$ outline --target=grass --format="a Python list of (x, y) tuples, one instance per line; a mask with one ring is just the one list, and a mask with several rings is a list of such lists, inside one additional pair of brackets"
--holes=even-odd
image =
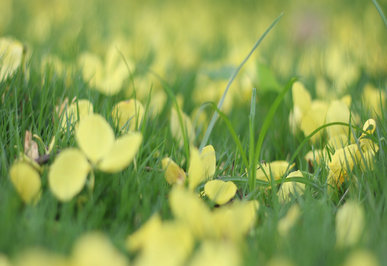
[[(373, 169), (362, 171), (357, 165), (349, 176), (349, 184), (357, 177), (357, 186), (346, 184), (335, 198), (328, 194), (326, 184), (327, 170), (324, 165), (317, 165), (312, 172), (303, 157), (313, 146), (302, 133), (292, 134), (288, 122), (289, 113), (293, 106), (289, 91), (294, 73), (290, 73), (285, 77), (278, 78), (284, 86), (283, 92), (253, 90), (251, 104), (235, 103), (230, 113), (221, 112), (215, 103), (209, 103), (207, 108), (220, 116), (218, 122), (202, 140), (215, 146), (217, 161), (216, 175), (235, 182), (238, 186), (238, 198), (247, 196), (260, 202), (257, 221), (246, 239), (243, 255), (245, 265), (265, 264), (271, 259), (281, 257), (289, 258), (296, 265), (342, 265), (352, 251), (362, 248), (372, 251), (382, 265), (386, 265), (387, 257), (387, 174), (387, 120), (376, 117), (377, 127), (375, 137), (380, 149), (375, 157)], [(11, 78), (0, 83), (0, 151), (0, 252), (12, 257), (17, 256), (21, 250), (38, 245), (63, 254), (69, 254), (76, 239), (85, 232), (97, 230), (105, 232), (116, 246), (131, 259), (135, 256), (125, 251), (125, 238), (143, 225), (152, 214), (158, 212), (165, 220), (172, 217), (168, 202), (168, 194), (171, 188), (166, 182), (161, 167), (161, 158), (169, 156), (186, 169), (188, 165), (189, 148), (187, 139), (182, 149), (173, 138), (169, 128), (169, 114), (171, 105), (178, 105), (175, 95), (182, 94), (189, 112), (197, 105), (192, 99), (197, 69), (179, 69), (178, 76), (162, 77), (167, 81), (164, 85), (169, 97), (161, 113), (154, 118), (148, 112), (142, 124), (143, 143), (133, 163), (120, 173), (114, 175), (95, 171), (95, 187), (92, 193), (86, 189), (68, 203), (60, 203), (49, 190), (47, 178), (48, 169), (43, 167), (41, 199), (35, 207), (24, 204), (13, 187), (9, 179), (9, 168), (23, 150), (24, 134), (28, 130), (40, 136), (46, 146), (54, 136), (56, 140), (53, 154), (67, 147), (75, 147), (76, 143), (72, 132), (61, 133), (55, 107), (63, 102), (65, 98), (89, 99), (94, 104), (94, 112), (101, 114), (112, 124), (110, 113), (114, 104), (126, 98), (123, 92), (111, 97), (101, 95), (84, 82), (80, 71), (74, 70), (71, 86), (67, 86), (65, 78), (52, 72), (47, 75), (39, 67), (42, 54), (38, 49), (29, 62), (29, 78), (20, 70)], [(305, 182), (306, 188), (304, 196), (295, 198), (283, 205), (278, 200), (275, 187), (267, 189), (268, 185), (255, 179), (255, 166), (264, 161), (269, 162), (275, 160), (295, 161), (295, 167), (308, 175), (306, 180), (294, 177), (294, 181)], [(335, 246), (335, 216), (338, 208), (351, 199), (359, 201), (365, 210), (365, 230), (360, 242), (352, 247), (340, 249)], [(381, 89), (385, 92), (386, 72), (371, 77), (362, 72), (359, 82), (347, 87), (353, 99), (353, 108), (363, 122), (372, 116), (369, 110), (363, 105), (359, 96), (364, 84), (370, 82), (382, 84)], [(286, 238), (280, 237), (277, 231), (278, 222), (294, 203), (299, 203), (301, 216)], [(358, 137), (361, 133), (359, 124), (351, 127)], [(45, 151), (43, 145), (39, 142), (39, 152)], [(199, 136), (194, 144), (199, 146), (201, 140)], [(43, 50), (51, 43), (38, 46)], [(55, 157), (51, 155), (48, 164), (52, 163)], [(20, 31), (19, 25), (14, 32)], [(180, 123), (182, 118), (179, 110)]]

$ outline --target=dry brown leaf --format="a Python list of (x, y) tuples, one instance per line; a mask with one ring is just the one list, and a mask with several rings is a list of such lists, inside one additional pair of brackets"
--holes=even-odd
[(27, 130), (25, 133), (24, 144), (24, 150), (26, 155), (30, 158), (34, 160), (35, 160), (38, 158), (39, 158), (38, 146), (36, 142), (32, 140), (32, 134), (31, 132)]

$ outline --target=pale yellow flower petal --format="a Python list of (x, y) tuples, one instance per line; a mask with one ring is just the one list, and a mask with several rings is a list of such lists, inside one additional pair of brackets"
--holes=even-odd
[(206, 178), (212, 178), (215, 173), (216, 167), (216, 156), (214, 148), (212, 145), (206, 145), (202, 150), (200, 154), (201, 160), (202, 160)]
[(184, 184), (184, 183), (186, 179), (186, 175), (183, 169), (178, 166), (173, 160), (167, 157), (162, 160), (162, 167), (165, 172), (164, 173), (165, 178), (168, 183), (172, 185), (173, 184), (180, 184), (178, 185)]
[(132, 132), (134, 133), (129, 133), (117, 139), (114, 143), (110, 151), (103, 157), (101, 161), (98, 165), (98, 167), (101, 171), (112, 173), (120, 171), (127, 167), (131, 162), (137, 153), (142, 141), (142, 137), (141, 133), (137, 132)]
[(4, 81), (15, 73), (21, 64), (23, 56), (23, 44), (18, 41), (14, 40), (10, 38), (0, 38), (0, 82)]
[(338, 209), (336, 216), (336, 242), (337, 246), (342, 247), (351, 246), (356, 244), (360, 239), (364, 231), (365, 227), (365, 219), (364, 210), (362, 206), (358, 203), (354, 201), (347, 201), (343, 206)]
[[(304, 134), (306, 136), (310, 135), (312, 132), (321, 126), (325, 124), (325, 120), (327, 111), (328, 110), (328, 106), (325, 102), (319, 101), (313, 101), (310, 108), (306, 114), (304, 114), (302, 118), (300, 127)], [(319, 133), (316, 133), (311, 139), (312, 142), (316, 142), (320, 137), (322, 135), (322, 131), (319, 131)]]
[(76, 136), (77, 142), (82, 151), (85, 153), (89, 160), (96, 164), (111, 150), (115, 139), (113, 131), (110, 126), (103, 117), (97, 114), (91, 114), (81, 121), (80, 122), (78, 127), (76, 130)]
[[(170, 127), (172, 135), (178, 142), (181, 147), (184, 143), (184, 139), (182, 129), (177, 111), (176, 111), (174, 107), (171, 111), (170, 123)], [(191, 120), (183, 111), (179, 111), (181, 112), (183, 126), (184, 130), (186, 133), (188, 138), (188, 142), (192, 143), (195, 139), (195, 131), (192, 124)]]
[(70, 200), (81, 191), (85, 184), (88, 173), (90, 169), (90, 165), (87, 160), (83, 153), (79, 150), (74, 148), (70, 148), (65, 150), (60, 153), (53, 163), (50, 168), (48, 177), (50, 189), (57, 198), (62, 201), (66, 201)]
[(201, 159), (198, 149), (192, 146), (191, 145), (190, 154), (190, 161), (188, 171), (188, 184), (190, 189), (193, 190), (203, 181), (204, 181), (206, 177), (205, 174), (205, 170), (203, 162)]
[(40, 248), (31, 248), (29, 249), (24, 251), (16, 256), (15, 263), (12, 265), (21, 266), (54, 266), (52, 265), (59, 266), (68, 266), (69, 264), (68, 260), (64, 257), (60, 255), (49, 252)]
[(62, 115), (61, 122), (61, 128), (62, 130), (71, 129), (71, 126), (77, 122), (79, 117), (79, 121), (80, 121), (88, 115), (93, 113), (93, 106), (91, 102), (85, 99), (81, 99), (71, 104)]
[(194, 255), (192, 259), (189, 264), (191, 266), (200, 266), (204, 265), (219, 266), (237, 266), (241, 264), (241, 260), (238, 247), (231, 242), (221, 241), (204, 241), (201, 245), (197, 252)]
[(1, 253), (0, 254), (0, 266), (10, 266), (12, 265), (10, 260), (9, 260), (7, 256)]
[(221, 239), (228, 239), (238, 241), (242, 239), (252, 227), (255, 223), (256, 219), (256, 213), (259, 206), (257, 201), (234, 201), (232, 204), (223, 206), (215, 209), (212, 215), (214, 224), (208, 234), (212, 235), (216, 238)]
[(355, 164), (361, 157), (357, 144), (352, 144), (337, 150), (332, 157), (331, 161), (328, 165), (330, 170), (327, 181), (329, 188), (340, 187), (343, 182), (344, 182), (348, 172), (352, 170)]
[[(327, 111), (326, 118), (326, 123), (339, 122), (349, 123), (350, 115), (350, 111), (346, 104), (341, 101), (337, 100), (331, 102)], [(335, 125), (326, 128), (329, 137), (338, 136), (336, 135), (344, 134), (348, 134), (348, 126)]]
[(169, 200), (171, 209), (173, 214), (176, 219), (181, 221), (186, 224), (195, 235), (200, 238), (204, 236), (211, 230), (212, 226), (212, 221), (210, 211), (204, 201), (200, 199), (198, 195), (182, 187), (175, 186), (172, 190), (169, 196)]
[(287, 236), (287, 235), (292, 227), (295, 225), (299, 218), (300, 214), (300, 209), (298, 205), (297, 204), (293, 204), (295, 205), (292, 205), (285, 216), (278, 221), (277, 229), (278, 229), (279, 234), (283, 237)]
[(363, 127), (363, 131), (365, 131), (365, 133), (361, 133), (363, 134), (359, 137), (362, 138), (366, 136), (368, 135), (366, 134), (373, 134), (376, 129), (376, 123), (374, 119), (369, 119), (364, 123)]
[(191, 253), (194, 246), (194, 238), (189, 228), (184, 224), (177, 221), (173, 221), (169, 222), (164, 222), (159, 230), (153, 234), (149, 236), (147, 243), (135, 261), (135, 265), (142, 266), (154, 265), (165, 266), (176, 266), (183, 265), (187, 258)]
[(28, 203), (32, 203), (38, 198), (41, 186), (41, 182), (39, 174), (32, 166), (25, 162), (17, 162), (13, 164), (10, 170), (10, 178), (15, 188), (20, 196), (24, 202)]
[(144, 108), (140, 101), (133, 99), (131, 99), (126, 101), (122, 101), (118, 103), (113, 107), (112, 114), (113, 119), (116, 125), (122, 130), (128, 129), (131, 131), (137, 130), (139, 128), (144, 116)]
[(119, 250), (115, 248), (109, 240), (104, 234), (97, 232), (93, 232), (82, 236), (75, 244), (72, 254), (71, 260), (73, 265), (82, 266), (124, 266), (129, 264), (125, 256), (119, 252)]
[[(277, 193), (278, 193), (279, 201), (283, 203), (289, 200), (291, 195), (302, 195), (304, 192), (305, 188), (305, 184), (300, 182), (284, 182), (279, 189)], [(302, 171), (301, 173), (300, 169), (289, 174), (286, 178), (298, 177), (301, 178), (303, 177)]]
[(161, 228), (162, 224), (161, 217), (157, 214), (155, 214), (143, 225), (135, 232), (131, 235), (127, 237), (126, 244), (127, 249), (130, 251), (137, 251), (143, 248), (155, 233), (156, 235)]
[(297, 81), (298, 82), (293, 83), (292, 90), (292, 94), (293, 102), (294, 106), (296, 106), (300, 109), (301, 113), (305, 114), (308, 110), (310, 108), (311, 102), (311, 98), (310, 93), (309, 93), (301, 82)]
[(294, 164), (290, 165), (289, 163), (290, 162), (278, 160), (280, 161), (275, 161), (268, 163), (262, 163), (261, 166), (263, 167), (258, 168), (256, 172), (256, 179), (258, 179), (264, 181), (269, 181), (272, 176), (274, 180), (278, 180), (279, 179), (284, 175), (286, 170), (291, 170), (294, 166)]
[(232, 182), (231, 181), (225, 182), (221, 180), (217, 179), (218, 180), (212, 180), (207, 182), (204, 187), (204, 191), (207, 196), (213, 201), (217, 204), (222, 205), (228, 202), (234, 197), (237, 190), (237, 186)]
[(380, 265), (377, 258), (371, 251), (365, 250), (355, 250), (349, 254), (344, 263), (343, 266), (378, 266)]

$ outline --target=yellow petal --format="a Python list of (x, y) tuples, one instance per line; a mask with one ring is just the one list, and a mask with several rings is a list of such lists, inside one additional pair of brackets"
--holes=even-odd
[(138, 129), (142, 121), (144, 114), (144, 108), (142, 104), (138, 101), (134, 99), (131, 99), (126, 101), (122, 101), (118, 103), (113, 107), (112, 114), (113, 119), (116, 125), (122, 130), (128, 129), (131, 131)]
[(72, 265), (87, 266), (103, 266), (107, 265), (116, 266), (122, 266), (129, 265), (125, 255), (121, 254), (118, 249), (116, 249), (105, 235), (101, 233), (97, 232), (93, 232), (82, 236), (81, 238), (77, 240), (72, 253)]
[(190, 154), (190, 162), (188, 172), (188, 179), (189, 189), (194, 190), (201, 182), (205, 180), (206, 176), (205, 175), (205, 169), (199, 153), (198, 149), (192, 146), (191, 145)]
[(61, 126), (61, 130), (71, 129), (71, 126), (77, 122), (79, 117), (79, 121), (80, 121), (88, 115), (93, 113), (93, 106), (91, 102), (85, 99), (81, 99), (71, 104), (62, 115)]
[(313, 164), (314, 160), (315, 162), (316, 160), (317, 164), (324, 163), (322, 162), (328, 163), (327, 160), (329, 159), (328, 154), (326, 150), (327, 149), (322, 150), (318, 149), (315, 150), (309, 151), (304, 157), (304, 159), (312, 164)]
[[(327, 111), (328, 107), (326, 103), (321, 101), (313, 101), (310, 108), (306, 114), (304, 114), (302, 118), (300, 127), (303, 132), (305, 136), (309, 135), (315, 130), (321, 126), (324, 125)], [(311, 139), (312, 142), (316, 142), (320, 137), (322, 135), (322, 131), (319, 131), (319, 133), (316, 133)]]
[(48, 177), (50, 189), (57, 198), (62, 201), (66, 201), (70, 200), (81, 191), (85, 184), (88, 173), (90, 169), (90, 166), (86, 158), (80, 150), (74, 148), (70, 148), (65, 150), (60, 153), (53, 163), (50, 168)]
[(333, 136), (329, 138), (328, 143), (327, 145), (334, 150), (336, 150), (344, 147), (348, 145), (348, 135), (343, 133), (339, 133), (339, 134)]
[(112, 173), (120, 171), (127, 167), (131, 162), (137, 153), (139, 148), (142, 141), (142, 137), (141, 133), (137, 132), (132, 132), (134, 133), (129, 133), (117, 139), (114, 143), (111, 149), (102, 159), (98, 166), (99, 169), (106, 172)]
[(0, 38), (0, 82), (5, 80), (14, 74), (21, 64), (23, 56), (23, 44), (18, 41), (8, 38)]
[(266, 163), (262, 163), (260, 168), (256, 170), (256, 178), (260, 180), (266, 181), (270, 180), (270, 177), (273, 177), (274, 180), (277, 180), (281, 178), (285, 173), (285, 172), (289, 166), (289, 169), (287, 170), (291, 170), (294, 166), (294, 164), (290, 165), (287, 161), (272, 161), (274, 162)]
[(203, 165), (205, 173), (205, 178), (212, 178), (215, 173), (216, 167), (216, 156), (215, 151), (212, 145), (208, 145), (204, 147), (203, 148), (200, 154), (200, 155)]
[(217, 239), (228, 239), (236, 241), (240, 240), (250, 229), (255, 224), (256, 218), (256, 213), (259, 206), (256, 201), (235, 201), (230, 205), (226, 205), (215, 209), (213, 213), (213, 222), (214, 224), (208, 234), (214, 235)]
[(217, 204), (222, 205), (228, 202), (234, 197), (237, 190), (237, 189), (236, 185), (232, 182), (231, 181), (225, 182), (221, 180), (217, 179), (218, 180), (212, 180), (207, 182), (204, 187), (204, 191), (207, 196), (213, 201)]
[(162, 225), (161, 217), (157, 214), (155, 214), (143, 225), (135, 232), (127, 238), (126, 242), (126, 246), (129, 251), (137, 251), (143, 248), (147, 243), (151, 237), (159, 231)]
[(344, 182), (348, 172), (352, 170), (354, 166), (356, 161), (360, 160), (361, 156), (357, 144), (352, 144), (343, 148), (336, 150), (334, 154), (331, 159), (331, 161), (328, 165), (330, 170), (327, 181), (331, 189), (333, 187), (340, 187), (343, 182)]
[(293, 204), (285, 216), (279, 220), (278, 225), (278, 230), (279, 234), (283, 237), (285, 237), (293, 226), (294, 226), (298, 219), (300, 215), (300, 209), (298, 205), (297, 204)]
[(166, 180), (169, 184), (180, 184), (178, 185), (184, 184), (186, 177), (186, 175), (183, 169), (178, 166), (173, 160), (167, 157), (162, 160), (162, 167), (164, 171), (164, 175)]
[(15, 263), (11, 265), (24, 266), (53, 266), (51, 265), (60, 266), (68, 266), (69, 264), (68, 260), (64, 257), (60, 255), (58, 255), (43, 249), (35, 247), (24, 251), (16, 256)]
[[(288, 200), (289, 200), (291, 195), (301, 195), (304, 193), (305, 185), (304, 183), (298, 182), (284, 182), (281, 186), (278, 192), (279, 199), (282, 203)], [(289, 174), (286, 178), (299, 177), (303, 177), (302, 171), (298, 170)]]
[(384, 90), (378, 89), (369, 84), (367, 84), (364, 89), (362, 96), (362, 100), (366, 108), (375, 113), (377, 114), (375, 115), (381, 116), (382, 113), (386, 106), (386, 93)]
[(301, 82), (297, 81), (298, 82), (293, 83), (292, 90), (293, 102), (294, 106), (297, 106), (303, 114), (307, 112), (310, 107), (311, 103), (311, 98), (310, 93), (309, 93)]
[[(327, 111), (326, 118), (326, 123), (339, 122), (341, 122), (348, 123), (350, 118), (350, 113), (349, 109), (346, 104), (341, 101), (335, 100), (330, 105)], [(348, 134), (348, 126), (335, 125), (326, 128), (329, 137), (332, 137), (341, 134)]]
[(373, 134), (376, 128), (376, 123), (374, 119), (369, 119), (364, 123), (363, 127), (363, 131), (366, 131), (359, 137), (361, 138), (365, 137), (365, 136)]
[(362, 206), (358, 203), (354, 201), (347, 201), (343, 206), (338, 209), (336, 216), (336, 243), (339, 247), (343, 247), (355, 245), (360, 239), (364, 231), (365, 227), (365, 223), (364, 210)]
[[(172, 135), (178, 142), (180, 146), (183, 146), (184, 142), (183, 133), (182, 134), (182, 129), (177, 111), (176, 111), (174, 107), (171, 111), (170, 126)], [(181, 112), (183, 127), (187, 135), (188, 139), (189, 142), (193, 142), (195, 138), (195, 132), (192, 123), (190, 119), (185, 113), (181, 111)]]
[(200, 199), (198, 195), (184, 188), (179, 186), (174, 186), (169, 196), (170, 207), (175, 218), (176, 219), (181, 221), (188, 226), (195, 235), (200, 238), (206, 235), (211, 229), (213, 227), (209, 209), (208, 208), (204, 201)]
[(76, 130), (76, 136), (77, 142), (79, 146), (86, 155), (90, 161), (91, 161), (95, 164), (105, 156), (112, 148), (114, 141), (114, 134), (112, 129), (103, 117), (97, 114), (91, 114), (81, 121), (80, 122), (78, 127)]
[(183, 265), (187, 258), (191, 253), (194, 246), (194, 239), (190, 230), (186, 225), (181, 223), (178, 221), (172, 221), (170, 222), (164, 222), (157, 232), (156, 232), (150, 236), (144, 248), (135, 261), (135, 265), (145, 265), (176, 266)]
[(236, 266), (241, 265), (239, 250), (237, 246), (231, 242), (221, 241), (209, 241), (207, 240), (201, 244), (200, 248), (194, 255), (189, 265), (192, 266), (213, 265), (216, 266)]
[(0, 266), (9, 266), (13, 265), (6, 255), (5, 255), (1, 253), (0, 254)]
[(380, 265), (377, 258), (372, 252), (365, 250), (357, 250), (351, 252), (346, 259), (343, 265), (344, 266), (378, 266)]
[(36, 200), (39, 195), (40, 190), (41, 186), (41, 182), (40, 177), (38, 173), (32, 166), (25, 162), (18, 162), (13, 164), (10, 170), (10, 178), (15, 188), (20, 196), (23, 200), (23, 201), (27, 203), (31, 203)]

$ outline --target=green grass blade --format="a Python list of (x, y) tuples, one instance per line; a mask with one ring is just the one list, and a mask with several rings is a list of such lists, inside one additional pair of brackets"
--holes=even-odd
[(241, 155), (243, 163), (247, 169), (249, 167), (249, 163), (245, 152), (239, 139), (230, 121), (226, 115), (217, 107), (215, 103), (211, 102), (207, 103), (218, 113), (221, 118), (225, 123)]
[(249, 186), (250, 190), (254, 189), (255, 185), (256, 177), (255, 179), (256, 173), (255, 160), (254, 145), (255, 147), (254, 128), (255, 115), (256, 95), (256, 88), (253, 88), (251, 100), (249, 126), (250, 139), (249, 142)]
[[(260, 155), (261, 155), (261, 151), (264, 139), (273, 119), (276, 111), (287, 93), (289, 91), (293, 84), (296, 80), (296, 78), (292, 78), (284, 88), (282, 91), (276, 98), (270, 107), (268, 114), (266, 116), (261, 129), (256, 146), (255, 153), (255, 158), (254, 167), (259, 163)], [(256, 188), (252, 187), (251, 189), (253, 190)]]
[(372, 1), (380, 15), (387, 29), (387, 20), (384, 14), (382, 9), (379, 4), (376, 0), (372, 0)]
[[(231, 85), (241, 69), (251, 56), (262, 41), (271, 30), (279, 21), (283, 15), (283, 13), (281, 13), (272, 23), (261, 36), (254, 45), (253, 47), (248, 54), (237, 68), (235, 69), (230, 78), (223, 94), (217, 106), (217, 107), (220, 111), (222, 107), (225, 100), (225, 98)], [(200, 145), (200, 150), (206, 145), (216, 122), (218, 117), (219, 112), (214, 112), (208, 127), (206, 131), (202, 141)]]

